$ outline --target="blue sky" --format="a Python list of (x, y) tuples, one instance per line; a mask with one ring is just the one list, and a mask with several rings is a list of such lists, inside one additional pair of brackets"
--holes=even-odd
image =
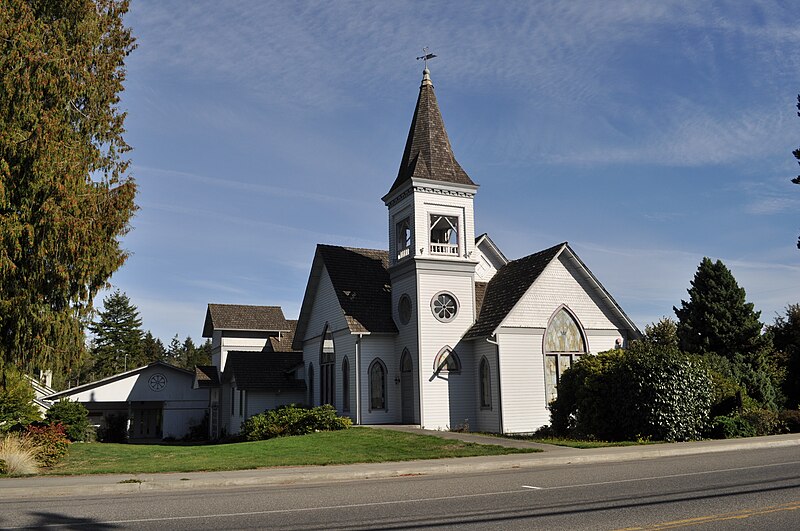
[(724, 260), (768, 323), (788, 304), (800, 302), (800, 252), (794, 247), (800, 227), (800, 189), (788, 180), (799, 172), (791, 152), (800, 145), (800, 122), (794, 106), (800, 87), (800, 28), (796, 2), (375, 2), (133, 1), (126, 20), (139, 44), (128, 60), (126, 88), (122, 100), (140, 209), (122, 245), (133, 254), (111, 280), (140, 310), (144, 327), (167, 342), (174, 334), (199, 340), (208, 302), (281, 305), (289, 318), (297, 318), (316, 243), (387, 248), (387, 210), (380, 200), (396, 177), (421, 78), (421, 48), (426, 45), (439, 56), (430, 63), (432, 78), (456, 158), (480, 188), (475, 201), (476, 230), (488, 233), (509, 258), (518, 258), (566, 240), (641, 328), (679, 306), (702, 256)]

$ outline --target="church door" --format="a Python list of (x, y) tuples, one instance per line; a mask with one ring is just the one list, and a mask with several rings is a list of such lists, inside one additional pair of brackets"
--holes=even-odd
[(413, 424), (414, 420), (413, 369), (411, 357), (406, 349), (402, 355), (400, 367), (402, 422), (404, 424)]

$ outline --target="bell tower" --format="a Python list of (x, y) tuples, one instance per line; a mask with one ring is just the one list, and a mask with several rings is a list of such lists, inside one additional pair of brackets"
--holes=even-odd
[[(453, 420), (445, 414), (453, 408), (441, 407), (450, 400), (448, 381), (442, 377), (452, 368), (467, 372), (470, 344), (460, 344), (463, 335), (475, 320), (475, 236), (473, 203), (477, 187), (455, 159), (434, 92), (429, 70), (425, 68), (417, 102), (398, 174), (388, 193), (382, 198), (388, 209), (389, 249), (389, 270), (392, 287), (393, 315), (398, 327), (397, 352), (407, 352), (414, 365), (415, 395), (413, 420), (403, 412), (404, 421), (444, 430)], [(461, 377), (453, 370), (453, 378)]]

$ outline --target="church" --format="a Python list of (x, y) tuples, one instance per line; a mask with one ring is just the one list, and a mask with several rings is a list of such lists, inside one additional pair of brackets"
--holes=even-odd
[(455, 159), (437, 102), (429, 70), (425, 68), (399, 171), (382, 200), (387, 208), (388, 250), (350, 248), (319, 244), (316, 249), (298, 320), (287, 321), (279, 307), (210, 304), (203, 336), (212, 338), (214, 366), (197, 369), (219, 383), (218, 422), (226, 434), (237, 433), (242, 419), (278, 404), (302, 401), (311, 405), (330, 404), (356, 424), (409, 424), (437, 430), (459, 429), (503, 433), (527, 433), (549, 423), (548, 403), (556, 397), (560, 375), (581, 356), (624, 346), (641, 335), (634, 323), (566, 242), (515, 260), (509, 260), (486, 233), (476, 236), (473, 202), (479, 187)]

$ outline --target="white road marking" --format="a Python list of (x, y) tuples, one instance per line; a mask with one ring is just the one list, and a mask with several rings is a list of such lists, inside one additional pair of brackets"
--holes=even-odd
[[(269, 510), (205, 515), (194, 515), (146, 518), (92, 522), (93, 525), (128, 524), (150, 522), (192, 520), (264, 515), (284, 513), (297, 513), (313, 511), (368, 507), (425, 502), (430, 502), (521, 493), (519, 489), (514, 490), (424, 498), (341, 505)], [(662, 479), (694, 476), (725, 472), (739, 471), (799, 464), (799, 461), (723, 469), (639, 478), (591, 483), (544, 487), (522, 486), (529, 489), (542, 490), (551, 490), (624, 483)], [(64, 527), (65, 523), (42, 525), (43, 528), (58, 527)], [(4, 528), (8, 529), (22, 529), (20, 528)]]
[(522, 488), (538, 490), (542, 490), (542, 487), (534, 486), (522, 485)]

